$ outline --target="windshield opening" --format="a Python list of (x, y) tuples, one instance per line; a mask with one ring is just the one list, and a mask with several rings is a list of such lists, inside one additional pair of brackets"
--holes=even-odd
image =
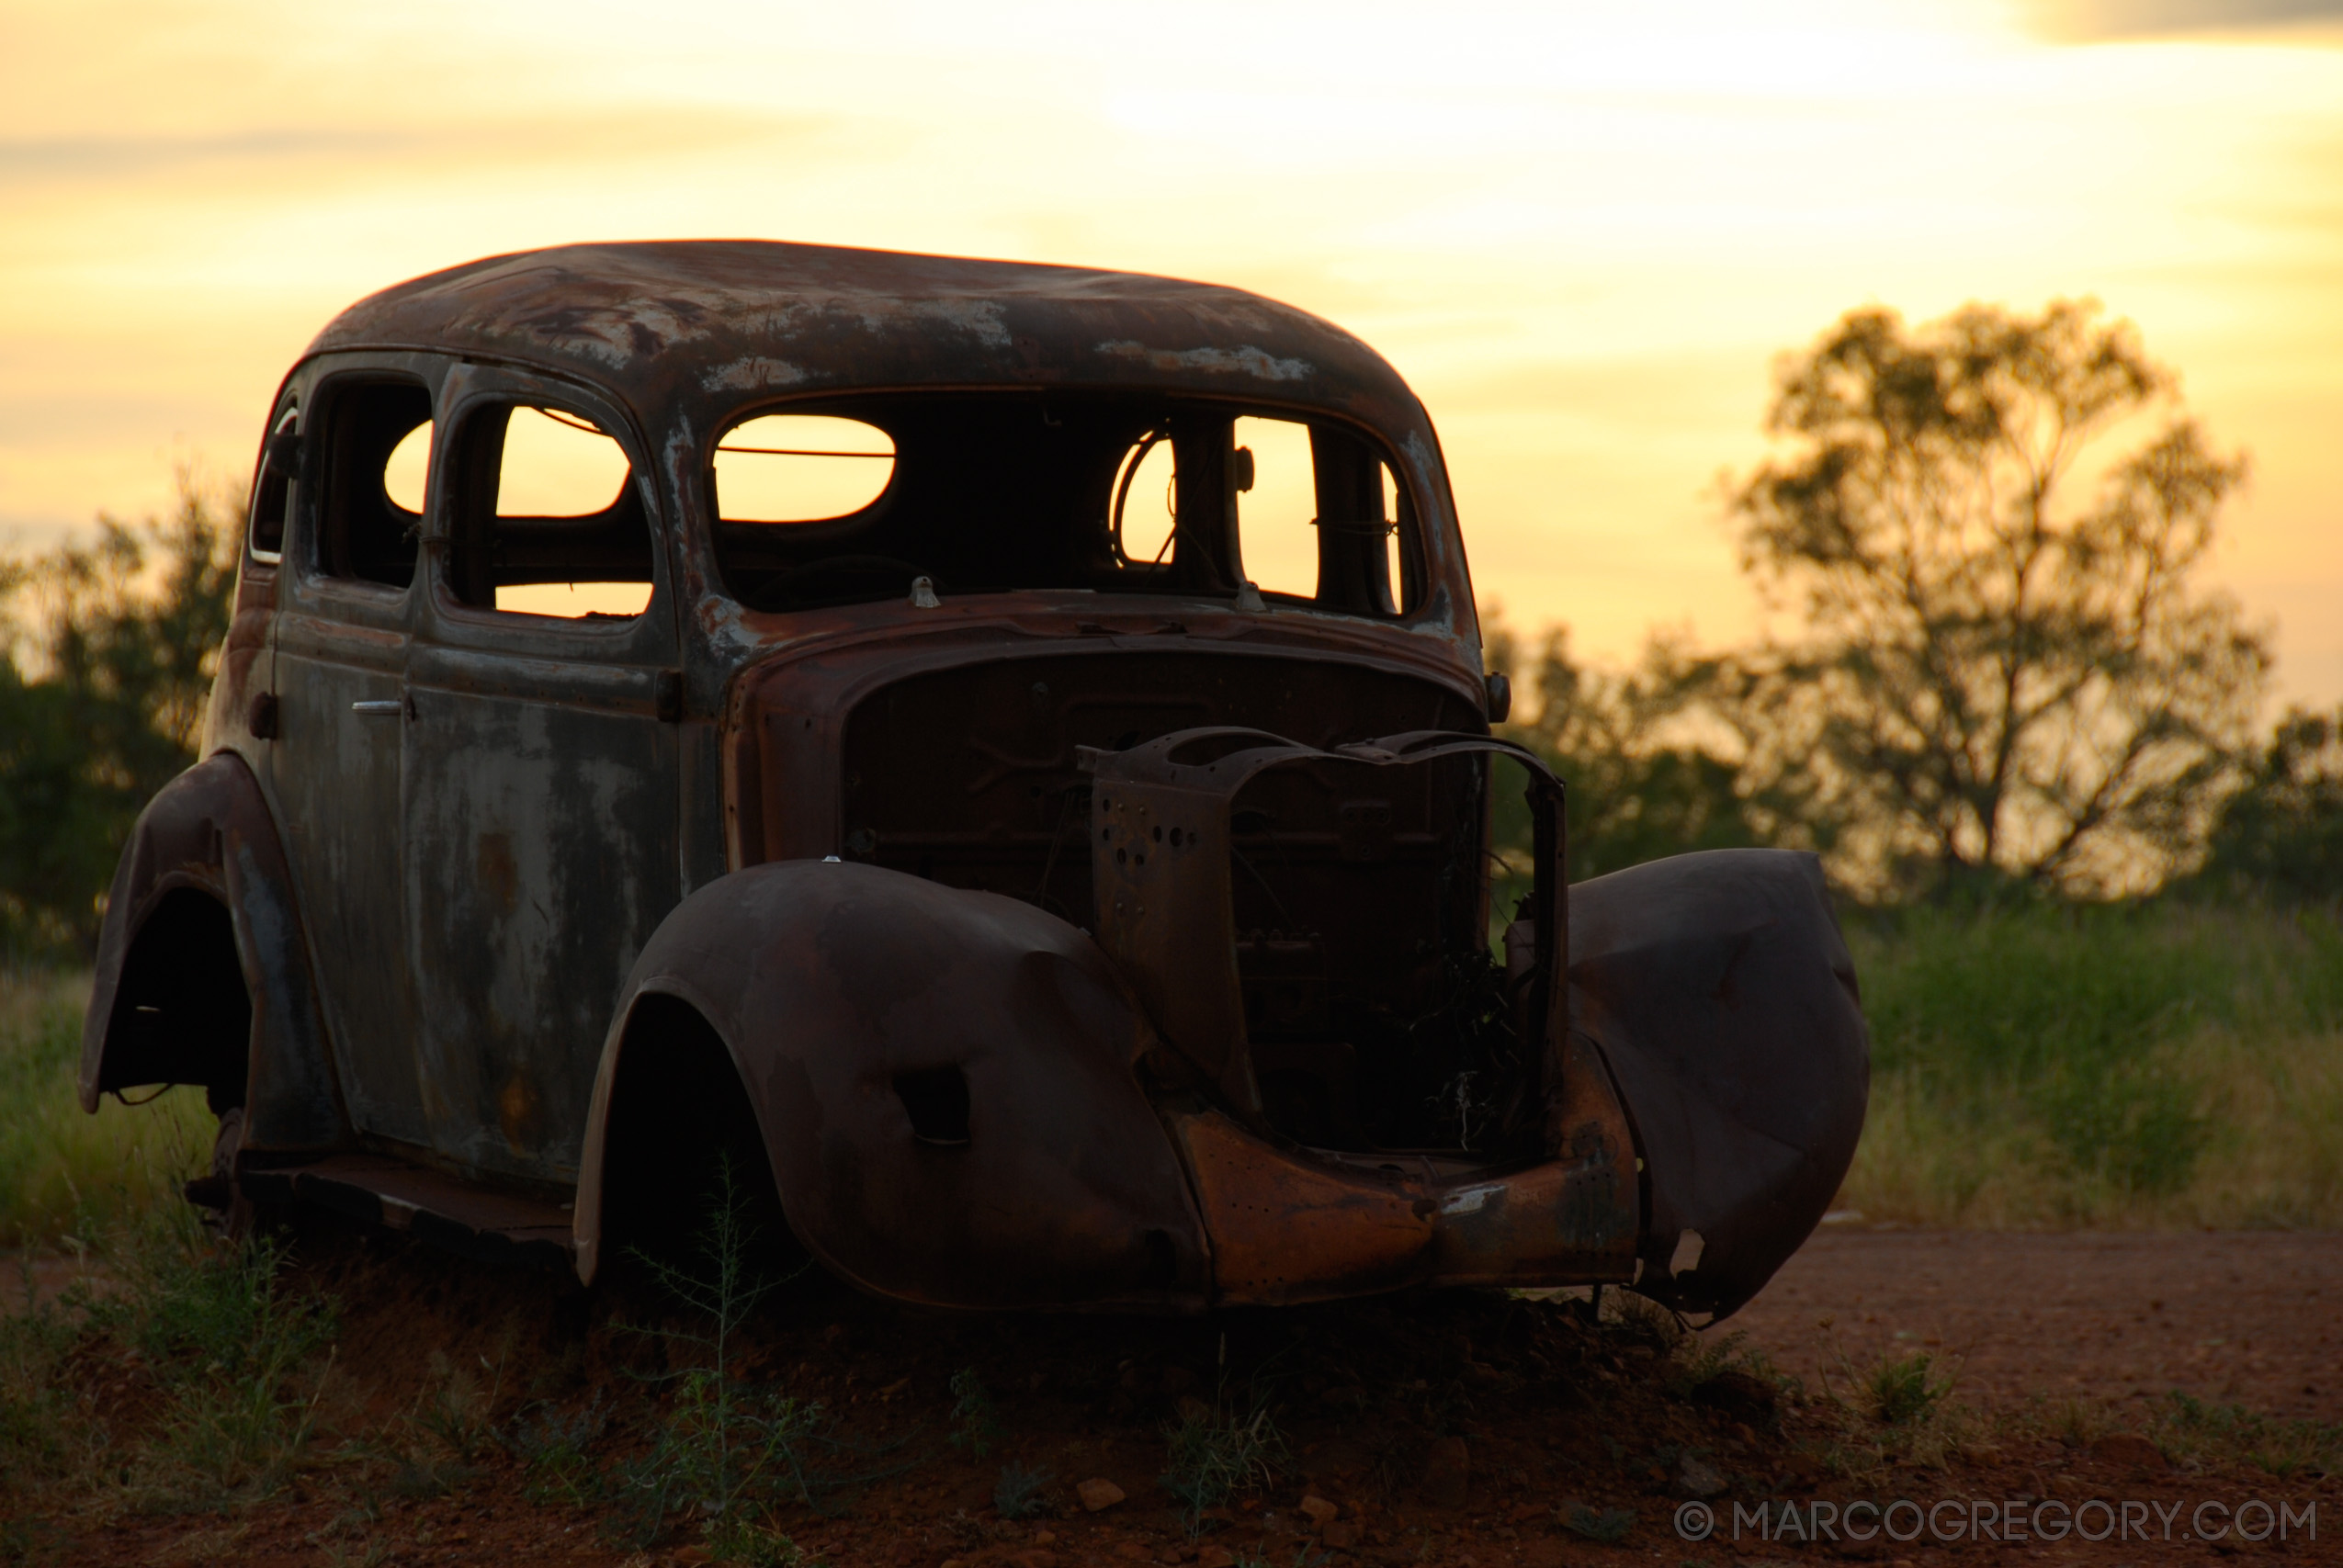
[(753, 610), (777, 611), (902, 597), (923, 577), (940, 595), (1055, 589), (1237, 598), (1246, 592), (1363, 615), (1402, 615), (1423, 597), (1416, 510), (1385, 454), (1355, 428), (1337, 421), (1205, 401), (1116, 394), (1007, 392), (860, 395), (750, 411), (719, 439), (710, 468), (717, 563), (728, 593)]

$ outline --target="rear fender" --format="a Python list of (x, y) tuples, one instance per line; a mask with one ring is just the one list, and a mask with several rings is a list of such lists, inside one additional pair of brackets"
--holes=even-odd
[(1569, 964), (1572, 1008), (1579, 1027), (1602, 1044), (1646, 1159), (1647, 1216), (1637, 1291), (1680, 1310), (1725, 1315), (1749, 1301), (1814, 1230), (1848, 1172), (1862, 1126), (1868, 1096), (1869, 1043), (1851, 955), (1836, 921), (1818, 860), (1809, 852), (1728, 849), (1670, 857), (1572, 886)]
[(697, 890), (665, 919), (634, 966), (605, 1049), (587, 1126), (577, 1204), (578, 1271), (590, 1281), (599, 1267), (612, 1096), (629, 1018), (641, 997), (666, 994), (693, 1007), (724, 1042), (756, 1116), (784, 1212), (799, 1240), (833, 1271), (878, 1294), (938, 1304), (991, 1308), (1065, 1305), (1202, 1306), (1210, 1286), (1205, 1244), (1179, 1159), (1135, 1075), (1151, 1036), (1105, 957), (1084, 932), (1029, 905), (863, 864), (794, 861), (747, 867)]
[[(218, 1110), (239, 1099), (245, 1109), (244, 1148), (289, 1150), (331, 1147), (349, 1141), (348, 1124), (325, 1046), (325, 1032), (283, 849), (259, 785), (241, 756), (222, 751), (182, 773), (150, 800), (132, 830), (111, 885), (85, 1027), (78, 1087), (82, 1108), (94, 1112), (103, 1093), (147, 1084), (205, 1083)], [(184, 919), (192, 895), (223, 906), (233, 934), (233, 962), (249, 1010), (248, 1039), (241, 1045), (209, 1038), (224, 1009), (209, 1005), (221, 976), (187, 973)]]

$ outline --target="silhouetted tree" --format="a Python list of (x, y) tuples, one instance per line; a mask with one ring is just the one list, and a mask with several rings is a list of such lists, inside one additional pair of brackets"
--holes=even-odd
[(2292, 709), (2277, 727), (2270, 742), (2250, 761), (2242, 786), (2224, 802), (2210, 838), (2203, 881), (2219, 892), (2256, 894), (2283, 900), (2343, 900), (2343, 709), (2331, 716)]
[[(1545, 627), (1534, 650), (1525, 650), (1494, 610), (1484, 613), (1487, 667), (1507, 673), (1515, 692), (1516, 716), (1500, 732), (1538, 752), (1567, 783), (1568, 873), (1573, 882), (1676, 852), (1762, 842), (1758, 809), (1737, 794), (1736, 763), (1669, 731), (1668, 720), (1683, 706), (1669, 649), (1657, 644), (1639, 670), (1624, 672), (1590, 671), (1572, 657), (1566, 627)], [(1526, 804), (1508, 788), (1498, 793), (1491, 843), (1509, 870), (1498, 898), (1500, 918), (1511, 912), (1505, 896), (1526, 892), (1532, 833)]]
[(0, 565), (0, 952), (88, 951), (119, 849), (145, 800), (193, 761), (211, 675), (229, 620), (242, 521), (239, 503), (215, 499), (184, 471), (173, 516), (133, 527), (101, 515), (95, 541)]
[[(2244, 457), (2219, 455), (2179, 407), (2172, 373), (2146, 358), (2129, 322), (2095, 323), (2096, 305), (2058, 301), (2031, 318), (1980, 305), (1913, 329), (1885, 309), (1856, 310), (1781, 369), (1767, 428), (1792, 448), (1728, 489), (1744, 565), (1773, 604), (1802, 615), (1800, 634), (1703, 665), (1707, 707), (1739, 737), (1740, 795), (1783, 801), (1786, 822), (1831, 851), (1840, 874), (1879, 894), (2003, 878), (2077, 893), (2150, 886), (2191, 852), (2255, 716), (2270, 654), (2231, 600), (2199, 584), (2223, 502), (2247, 473)], [(2113, 454), (2100, 448), (2129, 417), (2159, 412), (2166, 421), (2141, 444)]]

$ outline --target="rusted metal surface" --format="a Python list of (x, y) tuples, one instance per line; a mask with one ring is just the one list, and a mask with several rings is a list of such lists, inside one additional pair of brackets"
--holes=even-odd
[(1730, 1312), (1750, 1297), (1817, 1225), (1852, 1160), (1867, 1104), (1869, 1043), (1851, 959), (1833, 915), (1818, 860), (1808, 852), (1730, 849), (1678, 856), (1620, 871), (1573, 887), (1569, 975), (1576, 1013), (1586, 1031), (1602, 1043), (1635, 1124), (1647, 1168), (1650, 1201), (1639, 1290), (1686, 1311)]
[[(908, 1299), (968, 1306), (1177, 1305), (1206, 1299), (1205, 1243), (1178, 1162), (1136, 1073), (1151, 1034), (1105, 956), (1073, 926), (1017, 899), (956, 889), (876, 866), (798, 860), (745, 869), (691, 897), (662, 926), (637, 964), (628, 990), (686, 1000), (730, 1046), (758, 1113), (791, 1228), (832, 1269), (875, 1291)], [(598, 1152), (591, 1144), (579, 1201), (582, 1269), (600, 1262)], [(606, 1057), (590, 1125), (604, 1126), (619, 1058)]]
[[(628, 1032), (642, 1010), (681, 1008), (718, 1040), (726, 1086), (737, 1079), (791, 1224), (832, 1267), (887, 1293), (961, 1305), (1180, 1307), (1293, 1301), (1418, 1283), (1617, 1280), (1719, 1310), (1744, 1298), (1817, 1215), (1861, 1123), (1861, 1017), (1826, 904), (1787, 863), (1690, 861), (1571, 898), (1551, 873), (1560, 863), (1558, 790), (1536, 764), (1487, 738), (1501, 691), (1483, 679), (1472, 592), (1437, 440), (1421, 404), (1383, 360), (1339, 329), (1273, 300), (1153, 276), (749, 242), (578, 246), (473, 262), (362, 300), (322, 333), (270, 408), (234, 616), (206, 719), (205, 762), (160, 795), (126, 852), (103, 938), (82, 1091), (202, 1081), (240, 1134), (257, 1190), (392, 1213), (457, 1239), (541, 1231), (544, 1213), (574, 1202), (578, 1268), (591, 1276), (609, 1240), (602, 1230), (625, 1084), (657, 1082), (658, 1033)], [(781, 409), (877, 423), (899, 455), (890, 487), (861, 514), (780, 534), (721, 520), (714, 446), (741, 419)], [(1242, 578), (1238, 417), (1275, 417), (1307, 427), (1318, 520), (1319, 594), (1263, 594)], [(526, 406), (606, 433), (628, 474), (601, 513), (508, 518), (497, 503), (504, 422)], [(1494, 966), (1486, 866), (1491, 769), (1500, 755), (1528, 766), (1542, 876)], [(1178, 516), (1167, 557), (1138, 563), (1109, 535), (1117, 467), (1170, 445)], [(494, 609), (504, 585), (606, 578), (641, 585), (639, 616), (558, 621)], [(393, 498), (383, 465), (427, 424), (430, 476), (419, 511)], [(862, 525), (889, 542), (849, 572), (822, 555)], [(530, 1224), (473, 1224), (465, 1194), (529, 1207)]]
[[(1568, 929), (1559, 875), (1563, 787), (1537, 757), (1509, 742), (1427, 730), (1321, 750), (1254, 730), (1216, 727), (1187, 730), (1118, 753), (1085, 750), (1081, 761), (1094, 780), (1089, 836), (1101, 941), (1171, 1044), (1199, 1070), (1217, 1110), (1171, 1115), (1214, 1243), (1216, 1288), (1225, 1300), (1283, 1303), (1425, 1281), (1548, 1283), (1630, 1278), (1639, 1220), (1634, 1148), (1601, 1056), (1553, 1003), (1554, 945)], [(1307, 767), (1334, 795), (1337, 853), (1357, 856), (1365, 846), (1341, 839), (1344, 811), (1371, 797), (1341, 776), (1425, 770), (1494, 754), (1509, 756), (1526, 771), (1541, 850), (1530, 904), (1540, 918), (1515, 1026), (1523, 1053), (1473, 1163), (1445, 1173), (1399, 1149), (1364, 1147), (1351, 1160), (1283, 1148), (1260, 1091), (1239, 957), (1231, 806), (1263, 773)], [(1334, 1056), (1330, 1095), (1361, 1071), (1355, 1057)], [(1501, 1060), (1468, 1071), (1503, 1071)]]
[[(1079, 760), (1093, 782), (1089, 842), (1100, 939), (1173, 1044), (1203, 1069), (1223, 1102), (1246, 1120), (1265, 1125), (1248, 1034), (1246, 1001), (1238, 971), (1237, 867), (1246, 863), (1233, 841), (1232, 806), (1240, 792), (1269, 770), (1318, 763), (1319, 821), (1333, 828), (1334, 852), (1342, 862), (1372, 859), (1374, 843), (1388, 835), (1392, 803), (1327, 774), (1433, 764), (1494, 753), (1510, 756), (1528, 771), (1542, 845), (1532, 902), (1545, 915), (1541, 931), (1566, 930), (1556, 876), (1563, 786), (1534, 754), (1510, 742), (1443, 731), (1420, 731), (1324, 750), (1241, 727), (1212, 726), (1183, 730), (1118, 752), (1084, 748)], [(1522, 1097), (1533, 1104), (1562, 1078), (1566, 1023), (1541, 988), (1521, 1042), (1529, 1053)], [(1366, 888), (1378, 919), (1405, 919), (1405, 901), (1375, 893)], [(1533, 976), (1552, 975), (1551, 935), (1538, 939)], [(1319, 917), (1321, 908), (1284, 898), (1268, 886), (1273, 906)]]
[(624, 387), (640, 408), (679, 411), (701, 429), (743, 401), (825, 391), (925, 387), (1131, 388), (1348, 410), (1371, 427), (1430, 439), (1420, 402), (1387, 362), (1353, 336), (1307, 312), (1238, 289), (1167, 278), (1070, 267), (758, 242), (577, 245), (479, 260), (388, 288), (345, 310), (311, 343), (310, 355), (419, 348), (558, 370), (586, 383)]

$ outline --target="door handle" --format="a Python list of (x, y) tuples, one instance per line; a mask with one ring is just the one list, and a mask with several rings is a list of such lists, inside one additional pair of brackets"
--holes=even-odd
[(367, 716), (396, 716), (402, 713), (404, 705), (402, 699), (355, 700), (350, 706), (353, 713)]

